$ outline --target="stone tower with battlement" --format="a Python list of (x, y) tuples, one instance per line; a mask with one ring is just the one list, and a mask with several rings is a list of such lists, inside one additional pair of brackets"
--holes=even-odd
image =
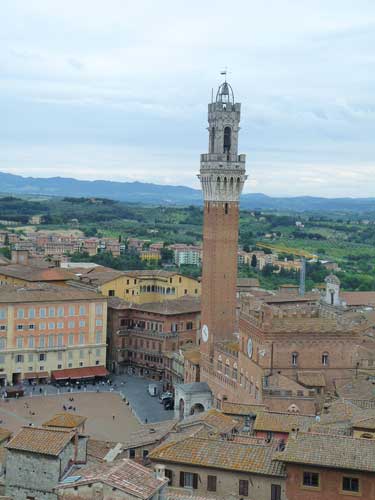
[(203, 253), (201, 333), (201, 350), (203, 355), (212, 357), (215, 342), (232, 339), (235, 331), (236, 319), (237, 251), (238, 247), (239, 199), (246, 179), (245, 164), (245, 155), (238, 155), (238, 144), (241, 104), (235, 103), (233, 90), (226, 80), (218, 89), (215, 101), (208, 105), (209, 154), (201, 154), (200, 172), (199, 177), (203, 191), (204, 203)]

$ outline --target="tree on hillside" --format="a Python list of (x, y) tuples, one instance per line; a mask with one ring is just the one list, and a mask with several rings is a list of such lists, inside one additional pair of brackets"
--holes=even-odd
[(174, 254), (173, 250), (170, 249), (166, 247), (164, 247), (160, 249), (161, 259), (162, 263), (169, 263), (173, 261)]

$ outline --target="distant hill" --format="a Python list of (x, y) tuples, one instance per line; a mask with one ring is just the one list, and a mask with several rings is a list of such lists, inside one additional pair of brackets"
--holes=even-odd
[[(26, 177), (0, 172), (0, 193), (6, 193), (20, 195), (35, 195), (109, 198), (125, 202), (149, 204), (174, 205), (196, 205), (202, 203), (201, 191), (183, 186), (158, 185), (149, 183), (135, 182), (115, 182), (102, 180), (86, 181), (69, 178), (56, 177), (48, 178), (40, 178)], [(293, 197), (270, 197), (259, 193), (243, 194), (241, 201), (242, 208), (253, 209), (264, 209), (302, 211), (349, 211), (366, 212), (375, 211), (375, 198), (325, 198), (305, 196)]]

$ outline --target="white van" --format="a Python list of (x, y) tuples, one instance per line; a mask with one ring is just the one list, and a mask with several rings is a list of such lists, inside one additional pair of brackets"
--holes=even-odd
[(150, 383), (148, 386), (148, 393), (153, 397), (158, 395), (158, 385), (156, 384)]

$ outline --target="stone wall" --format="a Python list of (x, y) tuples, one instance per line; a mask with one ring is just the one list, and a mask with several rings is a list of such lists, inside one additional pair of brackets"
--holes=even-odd
[[(277, 484), (281, 486), (281, 500), (287, 500), (285, 492), (285, 480), (282, 478), (270, 477), (254, 474), (199, 467), (195, 467), (179, 464), (165, 463), (166, 470), (172, 471), (172, 484), (169, 486), (180, 487), (180, 471), (198, 474), (197, 488), (194, 492), (202, 496), (212, 496), (216, 495), (222, 498), (231, 499), (245, 498), (239, 495), (239, 480), (249, 480), (249, 494), (247, 498), (250, 500), (271, 500), (271, 484)], [(217, 476), (217, 488), (216, 492), (211, 492), (207, 490), (207, 475)], [(290, 500), (295, 500), (291, 496)]]

